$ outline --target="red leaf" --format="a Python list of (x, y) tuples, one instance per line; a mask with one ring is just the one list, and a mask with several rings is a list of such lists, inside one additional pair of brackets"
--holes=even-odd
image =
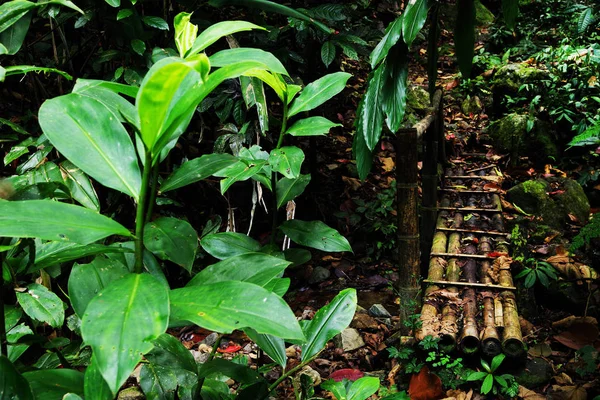
[(435, 400), (443, 398), (444, 394), (440, 378), (436, 375), (429, 372), (428, 368), (425, 365), (418, 374), (412, 376), (410, 382), (408, 392), (410, 396), (411, 400)]
[(355, 381), (363, 377), (365, 375), (362, 371), (354, 369), (347, 368), (345, 369), (340, 369), (333, 372), (330, 376), (330, 378), (337, 382), (344, 380), (342, 379), (347, 379), (351, 381)]
[(234, 353), (242, 349), (242, 347), (238, 345), (231, 344), (224, 348), (219, 348), (218, 347), (217, 352), (222, 353)]
[(509, 255), (507, 253), (497, 252), (494, 251), (487, 254), (488, 257), (498, 257), (505, 256)]

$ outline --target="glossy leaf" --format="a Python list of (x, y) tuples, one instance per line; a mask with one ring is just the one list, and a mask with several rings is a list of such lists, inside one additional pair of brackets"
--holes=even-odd
[(14, 306), (4, 305), (5, 321), (4, 319), (5, 327), (5, 332), (10, 331), (18, 322), (22, 316), (22, 309)]
[(286, 366), (287, 360), (285, 345), (284, 340), (278, 337), (271, 335), (260, 334), (251, 328), (247, 328), (243, 330), (249, 338), (253, 341), (274, 361), (283, 368)]
[(17, 325), (7, 332), (8, 352), (8, 357), (11, 362), (15, 362), (29, 347), (31, 345), (24, 343), (18, 343), (19, 339), (27, 335), (34, 335), (33, 331), (26, 325), (23, 323)]
[(300, 148), (293, 146), (290, 146), (272, 150), (269, 157), (269, 163), (273, 171), (277, 171), (286, 177), (292, 179), (297, 178), (300, 174), (301, 165), (305, 157), (304, 153)]
[[(94, 81), (84, 81), (79, 79), (74, 87), (73, 92), (83, 96), (92, 98), (103, 104), (113, 115), (119, 122), (134, 122), (135, 127), (139, 126), (137, 112), (134, 105), (132, 103), (121, 96), (116, 91), (104, 86), (99, 83), (91, 83)], [(133, 94), (133, 91), (126, 90), (128, 94)]]
[(144, 229), (144, 244), (147, 249), (161, 259), (171, 261), (181, 266), (189, 272), (193, 265), (198, 244), (198, 237), (196, 232), (188, 222), (180, 219), (168, 217), (163, 217), (147, 224)]
[(85, 400), (112, 400), (114, 397), (111, 391), (103, 377), (93, 357), (92, 357), (91, 362), (87, 367), (84, 376), (84, 392)]
[(30, 10), (38, 6), (34, 3), (29, 1), (21, 0), (19, 1), (10, 1), (6, 2), (0, 6), (0, 32), (4, 31), (21, 19)]
[(137, 200), (141, 187), (141, 177), (136, 155), (132, 142), (126, 130), (108, 109), (100, 102), (92, 98), (73, 93), (67, 95), (48, 100), (42, 104), (39, 114), (40, 125), (44, 133), (55, 147), (74, 164), (103, 185), (123, 192)]
[(33, 400), (31, 389), (27, 380), (22, 376), (19, 373), (9, 360), (4, 355), (0, 355), (0, 399)]
[(94, 352), (94, 359), (103, 377), (114, 395), (129, 376), (144, 354), (153, 349), (152, 341), (166, 331), (169, 315), (169, 293), (165, 287), (149, 274), (131, 274), (113, 282), (89, 302), (82, 320), (81, 330), (84, 341), (91, 346)]
[(142, 40), (138, 39), (132, 39), (130, 43), (132, 48), (138, 55), (143, 56), (143, 55), (146, 50), (146, 45)]
[(380, 384), (379, 378), (375, 377), (363, 377), (353, 382), (347, 392), (347, 400), (362, 400), (367, 399), (378, 391)]
[(303, 119), (297, 121), (291, 126), (287, 129), (286, 134), (289, 134), (293, 136), (310, 136), (325, 135), (329, 132), (331, 128), (341, 126), (343, 124), (335, 123), (327, 119), (322, 117), (317, 116)]
[(128, 18), (129, 17), (134, 14), (132, 9), (121, 9), (117, 14), (117, 18), (116, 16), (117, 21)]
[(273, 1), (263, 0), (210, 0), (209, 4), (216, 8), (220, 8), (226, 5), (239, 5), (251, 8), (252, 9), (259, 9), (271, 13), (275, 13), (302, 20), (315, 26), (327, 34), (331, 34), (334, 30), (332, 29), (308, 15), (300, 11)]
[[(396, 133), (402, 125), (403, 120), (406, 107), (406, 94), (408, 82), (408, 48), (403, 42), (399, 42), (393, 47), (389, 51), (384, 70), (382, 73), (381, 94), (381, 102), (382, 108), (386, 116), (386, 123), (391, 132)], [(373, 150), (377, 143), (368, 143), (371, 150)]]
[(474, 57), (475, 33), (476, 10), (475, 9), (474, 0), (457, 0), (456, 6), (458, 15), (461, 15), (461, 18), (457, 20), (454, 32), (454, 40), (456, 48), (456, 55), (458, 59), (459, 68), (463, 79), (469, 79), (471, 74), (473, 55)]
[(283, 178), (279, 180), (276, 188), (277, 202), (277, 207), (280, 208), (303, 193), (305, 189), (310, 182), (311, 178), (311, 174), (306, 174), (302, 175), (299, 175), (299, 177), (294, 179), (287, 178)]
[(321, 59), (324, 65), (327, 67), (332, 63), (335, 58), (336, 52), (335, 45), (330, 41), (325, 41), (322, 46), (321, 49)]
[(118, 253), (129, 252), (132, 250), (98, 244), (90, 244), (84, 245), (71, 242), (63, 242), (53, 241), (36, 245), (35, 263), (27, 269), (27, 273), (32, 273), (44, 268), (58, 264), (99, 254)]
[(403, 14), (402, 23), (402, 33), (404, 41), (409, 48), (414, 40), (415, 39), (425, 23), (429, 9), (432, 4), (432, 0), (415, 0), (407, 3), (406, 9)]
[(274, 278), (265, 285), (263, 287), (268, 290), (274, 293), (280, 297), (283, 297), (287, 292), (290, 286), (291, 282), (291, 278)]
[(171, 326), (182, 326), (190, 322), (209, 330), (225, 333), (229, 333), (235, 330), (250, 327), (261, 333), (270, 334), (287, 339), (304, 340), (303, 335), (293, 313), (283, 299), (261, 287), (247, 282), (229, 281), (199, 286), (191, 286), (171, 291)]
[(4, 47), (5, 50), (0, 49), (0, 54), (14, 55), (20, 50), (26, 35), (28, 32), (33, 12), (29, 11), (8, 28), (0, 32), (0, 47)]
[(267, 163), (265, 160), (249, 161), (240, 161), (232, 166), (220, 171), (217, 176), (221, 174), (225, 175), (226, 179), (221, 180), (220, 185), (221, 193), (224, 194), (235, 182), (248, 180), (259, 173)]
[[(366, 144), (366, 136), (370, 134), (369, 131), (365, 131), (364, 114), (364, 95), (363, 98), (359, 103), (357, 114), (358, 117), (355, 121), (356, 132), (353, 139), (352, 148), (352, 152), (353, 156), (356, 161), (357, 171), (360, 179), (365, 180), (372, 167), (373, 153)], [(381, 109), (378, 109), (380, 121), (383, 119)], [(382, 121), (378, 128), (382, 129)]]
[(238, 32), (249, 31), (254, 29), (265, 30), (264, 28), (246, 21), (224, 21), (212, 25), (198, 35), (191, 49), (187, 52), (186, 57), (200, 52), (221, 38)]
[(222, 67), (237, 63), (241, 60), (247, 61), (250, 60), (263, 64), (266, 70), (268, 70), (272, 73), (275, 73), (283, 75), (289, 75), (282, 63), (272, 54), (263, 50), (252, 48), (232, 48), (217, 52), (209, 57), (210, 63), (212, 67)]
[[(514, 30), (516, 25), (516, 21), (518, 16), (519, 10), (519, 0), (502, 0), (502, 12), (506, 25), (510, 30)], [(580, 28), (578, 30), (580, 34), (587, 29), (581, 29), (581, 23), (577, 26)], [(591, 8), (587, 8), (584, 12), (593, 10)]]
[(113, 82), (100, 80), (86, 79), (81, 79), (80, 77), (77, 81), (73, 90), (75, 92), (82, 92), (96, 88), (106, 89), (118, 94), (122, 94), (129, 97), (134, 98), (136, 97), (139, 90), (139, 87)]
[(222, 232), (204, 236), (200, 242), (200, 243), (204, 250), (214, 257), (222, 260), (231, 257), (251, 252), (257, 252), (260, 248), (260, 244), (255, 240), (244, 234), (233, 232)]
[(167, 31), (169, 30), (169, 26), (167, 22), (163, 19), (159, 17), (153, 16), (145, 16), (142, 18), (142, 22), (149, 27)]
[(183, 12), (176, 15), (174, 19), (175, 37), (176, 46), (178, 50), (180, 57), (184, 57), (188, 50), (192, 48), (193, 44), (197, 37), (198, 27), (190, 22), (192, 14)]
[(259, 286), (264, 286), (269, 282), (275, 278), (282, 275), (285, 268), (292, 263), (287, 260), (261, 253), (246, 253), (231, 257), (207, 267), (197, 274), (194, 277), (186, 286), (197, 286), (226, 281), (242, 281), (252, 283)]
[(254, 370), (244, 365), (220, 358), (215, 358), (209, 361), (208, 361), (200, 366), (198, 372), (199, 377), (209, 377), (217, 374), (223, 376), (229, 377), (243, 384), (250, 384), (262, 380), (262, 377)]
[(342, 91), (345, 87), (347, 81), (351, 75), (345, 72), (337, 72), (325, 76), (307, 85), (296, 99), (291, 104), (288, 115), (290, 117), (304, 111), (309, 111), (321, 105)]
[(81, 317), (83, 316), (86, 308), (89, 303), (98, 293), (112, 282), (117, 280), (123, 277), (129, 273), (128, 268), (119, 261), (102, 257), (96, 257), (90, 264), (79, 264), (75, 263), (71, 271), (68, 282), (68, 291), (70, 300), (74, 310)]
[(372, 68), (375, 69), (380, 62), (386, 58), (388, 53), (389, 49), (395, 45), (402, 36), (403, 18), (404, 17), (400, 16), (389, 25), (384, 36), (375, 48), (370, 55), (370, 63)]
[(47, 323), (54, 328), (60, 328), (64, 321), (64, 312), (63, 303), (57, 295), (47, 289), (46, 287), (36, 283), (33, 283), (27, 286), (27, 290), (23, 292), (16, 290), (16, 296), (19, 303), (27, 315), (33, 319), (38, 321)]
[(84, 374), (76, 370), (68, 369), (50, 369), (48, 370), (40, 370), (23, 373), (23, 377), (28, 381), (35, 399), (52, 400), (61, 400), (66, 394), (71, 393), (79, 394), (83, 395)]
[(136, 99), (136, 106), (139, 113), (141, 137), (147, 149), (155, 156), (164, 146), (156, 145), (164, 134), (163, 143), (169, 139), (165, 132), (180, 118), (187, 115), (188, 109), (194, 102), (194, 92), (201, 84), (201, 74), (188, 64), (181, 62), (175, 62), (168, 58), (160, 61), (151, 68), (142, 83)]
[(160, 189), (162, 193), (172, 190), (200, 181), (238, 162), (238, 159), (229, 154), (223, 153), (216, 153), (212, 154), (207, 154), (186, 162), (178, 169), (173, 173), (161, 184)]
[(88, 244), (111, 235), (131, 236), (130, 232), (121, 225), (109, 218), (82, 207), (46, 200), (32, 200), (28, 201), (0, 201), (0, 236), (13, 237), (29, 237), (68, 242), (68, 241), (83, 244)]
[(69, 161), (65, 160), (60, 165), (60, 169), (67, 187), (69, 188), (72, 198), (85, 207), (96, 211), (100, 210), (99, 200), (95, 190), (89, 178), (82, 171)]
[(346, 239), (335, 230), (329, 227), (321, 221), (303, 221), (294, 219), (286, 221), (280, 225), (280, 229), (294, 242), (301, 245), (329, 252), (352, 251), (350, 245)]
[(302, 347), (302, 353), (301, 360), (306, 361), (317, 355), (333, 337), (349, 326), (355, 312), (357, 304), (357, 297), (355, 289), (345, 289), (338, 294), (329, 304), (319, 309), (312, 320), (303, 328), (307, 341)]
[(383, 127), (383, 100), (382, 96), (384, 79), (385, 64), (381, 64), (372, 74), (369, 80), (368, 87), (358, 111), (357, 134), (362, 133), (364, 138), (364, 142), (369, 150), (372, 152), (379, 141)]

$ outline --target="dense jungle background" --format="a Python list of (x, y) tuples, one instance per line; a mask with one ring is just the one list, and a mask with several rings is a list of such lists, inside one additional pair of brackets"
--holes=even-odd
[[(126, 0), (4, 0), (0, 6), (0, 230), (0, 399), (451, 399), (600, 399), (597, 269), (600, 264), (600, 150), (600, 3), (592, 0), (412, 0), (408, 1)], [(480, 204), (469, 203), (456, 226), (451, 221), (466, 204), (438, 204), (449, 236), (439, 236), (449, 241), (452, 229), (479, 233), (458, 240), (461, 254), (497, 233), (494, 250), (472, 250), (508, 274), (514, 295), (521, 353), (470, 351), (456, 337), (449, 347), (421, 305), (431, 305), (439, 318), (451, 311), (456, 330), (468, 326), (466, 292), (443, 287), (433, 294), (421, 284), (433, 282), (427, 250), (420, 274), (409, 277), (418, 294), (408, 301), (401, 294), (408, 282), (399, 246), (408, 236), (399, 230), (405, 210), (397, 203), (397, 191), (406, 186), (398, 161), (410, 151), (397, 137), (435, 114), (442, 120), (445, 158), (433, 162), (439, 191), (478, 191), (496, 195), (503, 220), (499, 229)], [(501, 298), (482, 289), (476, 295), (475, 326), (483, 340), (487, 299)], [(483, 171), (494, 173), (478, 183), (448, 183), (449, 174), (459, 177)], [(415, 154), (421, 185), (432, 172), (422, 172), (426, 154)], [(445, 260), (441, 278), (451, 280)], [(414, 218), (423, 217), (427, 208), (416, 208)], [(461, 274), (466, 289), (474, 280)], [(502, 314), (493, 329), (503, 330)]]

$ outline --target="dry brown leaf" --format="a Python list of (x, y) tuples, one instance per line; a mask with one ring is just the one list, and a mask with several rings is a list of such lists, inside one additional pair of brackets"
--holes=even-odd
[(563, 372), (563, 373), (560, 374), (554, 377), (555, 380), (557, 384), (562, 385), (573, 385), (573, 381), (572, 381), (571, 377)]
[(533, 391), (522, 386), (519, 386), (519, 392), (518, 394), (519, 398), (526, 400), (545, 400), (547, 396), (543, 396)]
[(442, 384), (440, 378), (436, 375), (430, 372), (425, 365), (418, 374), (415, 374), (411, 377), (408, 392), (412, 400), (435, 400), (440, 399), (444, 396), (444, 392), (442, 390)]
[(342, 180), (351, 187), (352, 190), (357, 190), (362, 186), (362, 182), (359, 180), (358, 179), (344, 176), (342, 176)]
[(559, 400), (587, 400), (587, 391), (583, 387), (579, 386), (566, 386), (552, 385), (552, 399)]
[(580, 317), (571, 315), (571, 316), (565, 318), (558, 321), (552, 322), (552, 327), (556, 329), (566, 329), (570, 327), (576, 323), (586, 323), (594, 325), (598, 325), (596, 318), (590, 316), (584, 317)]
[(546, 343), (540, 343), (533, 346), (528, 350), (528, 354), (534, 357), (548, 357), (552, 354), (552, 350), (550, 346)]
[(390, 172), (394, 169), (395, 165), (393, 158), (389, 157), (380, 157), (380, 161), (382, 162), (382, 167), (385, 172)]
[(574, 323), (567, 331), (563, 332), (558, 335), (554, 336), (554, 339), (571, 349), (578, 350), (587, 345), (593, 345), (598, 338), (599, 330), (597, 324), (581, 323)]

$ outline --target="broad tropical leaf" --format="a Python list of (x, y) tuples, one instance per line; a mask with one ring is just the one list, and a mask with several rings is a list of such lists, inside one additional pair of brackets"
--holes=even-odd
[(28, 268), (26, 272), (31, 273), (50, 266), (99, 254), (134, 252), (130, 249), (98, 244), (80, 244), (72, 242), (64, 242), (52, 241), (50, 242), (36, 244), (35, 255), (35, 262)]
[(111, 391), (98, 368), (93, 356), (86, 370), (84, 376), (84, 392), (85, 400), (112, 400), (114, 397)]
[[(382, 86), (381, 100), (382, 108), (387, 117), (386, 123), (391, 132), (396, 133), (401, 126), (404, 116), (406, 105), (406, 96), (408, 72), (408, 48), (405, 43), (400, 42), (390, 49), (385, 64), (385, 68), (382, 74)], [(372, 151), (377, 143), (371, 143), (367, 142)]]
[(284, 369), (287, 362), (286, 350), (284, 340), (278, 337), (271, 335), (260, 334), (251, 328), (247, 328), (243, 330), (249, 338), (253, 341), (274, 361)]
[(311, 178), (311, 174), (303, 174), (305, 175), (300, 175), (296, 178), (292, 179), (288, 178), (283, 178), (279, 180), (276, 188), (277, 206), (279, 208), (283, 207), (287, 202), (292, 200), (302, 194), (310, 182)]
[(28, 237), (84, 244), (89, 244), (111, 235), (119, 235), (131, 237), (131, 233), (123, 226), (109, 218), (82, 207), (48, 200), (30, 200), (28, 201), (0, 201), (0, 236), (13, 237)]
[(263, 50), (251, 48), (233, 48), (217, 52), (209, 57), (210, 63), (212, 67), (222, 67), (237, 63), (241, 60), (248, 61), (249, 60), (264, 64), (265, 69), (270, 71), (272, 73), (276, 73), (282, 75), (289, 75), (282, 63), (272, 54)]
[(81, 330), (84, 341), (92, 347), (97, 366), (114, 396), (144, 355), (153, 348), (152, 341), (166, 331), (169, 315), (169, 294), (164, 285), (148, 274), (130, 274), (113, 282), (89, 302), (82, 320)]
[(325, 76), (307, 85), (296, 99), (291, 104), (288, 115), (290, 117), (304, 111), (309, 111), (321, 105), (342, 91), (345, 87), (347, 80), (352, 76), (348, 73), (344, 72), (337, 72)]
[(459, 67), (463, 79), (469, 79), (471, 72), (474, 53), (475, 35), (475, 22), (476, 12), (474, 4), (474, 0), (457, 0), (456, 6), (458, 15), (462, 17), (457, 20), (454, 32), (454, 38)]
[(387, 57), (388, 52), (390, 48), (396, 44), (402, 35), (403, 22), (403, 18), (404, 17), (400, 16), (389, 25), (384, 36), (375, 48), (370, 55), (370, 63), (372, 68), (375, 69), (379, 63)]
[(433, 0), (415, 0), (407, 3), (407, 4), (402, 20), (402, 33), (404, 41), (409, 48), (422, 28), (427, 18), (428, 11), (432, 4)]
[(0, 33), (7, 29), (18, 21), (30, 11), (39, 5), (29, 1), (21, 0), (19, 1), (10, 1), (6, 2), (0, 6)]
[(144, 244), (147, 249), (161, 259), (171, 261), (182, 267), (190, 272), (193, 265), (198, 244), (198, 237), (196, 232), (192, 226), (187, 222), (180, 219), (168, 217), (162, 217), (147, 224), (144, 229)]
[(325, 135), (329, 132), (331, 128), (335, 127), (342, 126), (341, 124), (333, 122), (327, 119), (322, 117), (317, 116), (303, 119), (297, 121), (290, 127), (289, 127), (285, 133), (294, 136), (310, 136)]
[(54, 328), (60, 328), (64, 321), (64, 312), (63, 303), (57, 295), (47, 289), (46, 287), (36, 283), (33, 283), (27, 286), (26, 291), (16, 291), (16, 296), (19, 303), (27, 315), (31, 318), (38, 321), (47, 323)]
[(160, 187), (160, 192), (165, 192), (186, 186), (204, 179), (238, 162), (237, 158), (229, 154), (223, 153), (215, 153), (213, 154), (207, 154), (186, 162), (163, 182)]
[(171, 315), (170, 326), (182, 326), (191, 323), (216, 332), (229, 333), (235, 330), (250, 327), (261, 333), (270, 334), (287, 339), (304, 341), (304, 336), (293, 313), (283, 299), (261, 287), (250, 283), (237, 281), (227, 281), (198, 286), (191, 286), (171, 291)]
[(88, 176), (83, 173), (83, 171), (76, 167), (74, 164), (67, 160), (66, 160), (59, 164), (66, 186), (69, 188), (72, 198), (85, 207), (98, 212), (100, 208), (99, 200), (95, 190)]
[(247, 253), (260, 251), (260, 243), (246, 235), (241, 233), (231, 232), (222, 232), (220, 233), (210, 234), (203, 237), (200, 243), (205, 251), (217, 259), (225, 259)]
[(351, 247), (347, 240), (335, 230), (320, 221), (303, 221), (294, 219), (283, 222), (279, 228), (293, 241), (301, 245), (329, 252), (352, 251)]
[(192, 48), (193, 44), (197, 37), (198, 27), (190, 22), (192, 14), (183, 12), (176, 15), (174, 19), (175, 37), (176, 46), (178, 50), (180, 57), (184, 57), (187, 52)]
[(83, 395), (84, 378), (84, 374), (76, 370), (68, 369), (51, 369), (47, 370), (41, 370), (26, 372), (22, 375), (28, 382), (35, 399), (61, 400), (66, 394), (71, 393), (79, 394)]
[(338, 294), (329, 304), (323, 307), (317, 312), (312, 320), (303, 328), (307, 341), (302, 347), (301, 359), (304, 361), (310, 359), (315, 356), (324, 348), (328, 341), (347, 327), (351, 322), (355, 312), (357, 304), (357, 295), (355, 289), (345, 289)]
[(0, 359), (0, 399), (33, 400), (31, 389), (27, 380), (22, 376), (19, 373), (9, 360), (8, 358), (1, 354)]
[(252, 283), (259, 286), (264, 286), (275, 278), (282, 275), (285, 268), (291, 264), (289, 261), (262, 253), (246, 253), (231, 257), (207, 267), (197, 274), (194, 277), (186, 286), (197, 286), (226, 281), (240, 281)]
[[(369, 133), (365, 130), (364, 115), (363, 111), (365, 104), (364, 95), (358, 106), (357, 113), (358, 117), (355, 121), (356, 133), (353, 139), (352, 150), (353, 156), (356, 161), (358, 175), (361, 180), (365, 180), (372, 167), (373, 154), (366, 143), (366, 137)], [(379, 108), (380, 117), (380, 123), (379, 128), (381, 133), (382, 126), (383, 112)]]
[(212, 44), (221, 38), (234, 33), (245, 31), (249, 31), (254, 29), (265, 30), (264, 28), (246, 21), (224, 21), (212, 25), (199, 34), (190, 50), (187, 52), (186, 57), (199, 53)]
[(128, 133), (111, 111), (96, 99), (73, 93), (43, 102), (39, 112), (39, 121), (43, 131), (50, 141), (63, 155), (89, 175), (104, 185), (127, 194), (138, 200), (141, 187), (141, 176), (134, 147)]
[(361, 400), (366, 399), (377, 392), (380, 386), (379, 378), (375, 377), (363, 377), (353, 382), (348, 390), (347, 395), (348, 400)]
[[(507, 27), (511, 30), (515, 30), (516, 21), (519, 11), (519, 0), (502, 0), (502, 13)], [(578, 24), (578, 28), (582, 25)], [(591, 11), (591, 8), (586, 9)], [(579, 31), (580, 33), (583, 31)]]
[[(22, 45), (29, 28), (33, 12), (29, 11), (23, 16), (8, 28), (0, 33), (0, 54), (14, 55), (19, 51)], [(1, 49), (3, 46), (5, 50)]]
[(280, 173), (286, 177), (292, 179), (297, 178), (300, 174), (301, 165), (305, 157), (304, 153), (300, 148), (293, 146), (289, 146), (272, 150), (269, 157), (269, 164), (272, 170)]
[[(369, 81), (367, 90), (362, 100), (362, 104), (359, 108), (357, 127), (357, 137), (361, 132), (365, 143), (369, 151), (373, 151), (378, 142), (382, 132), (383, 126), (383, 100), (382, 96), (384, 77), (383, 75), (386, 68), (384, 63), (373, 72)], [(357, 140), (355, 135), (355, 141)]]
[(336, 52), (335, 46), (332, 41), (328, 41), (324, 42), (321, 48), (321, 59), (322, 61), (325, 65), (327, 67), (332, 63), (335, 58)]

